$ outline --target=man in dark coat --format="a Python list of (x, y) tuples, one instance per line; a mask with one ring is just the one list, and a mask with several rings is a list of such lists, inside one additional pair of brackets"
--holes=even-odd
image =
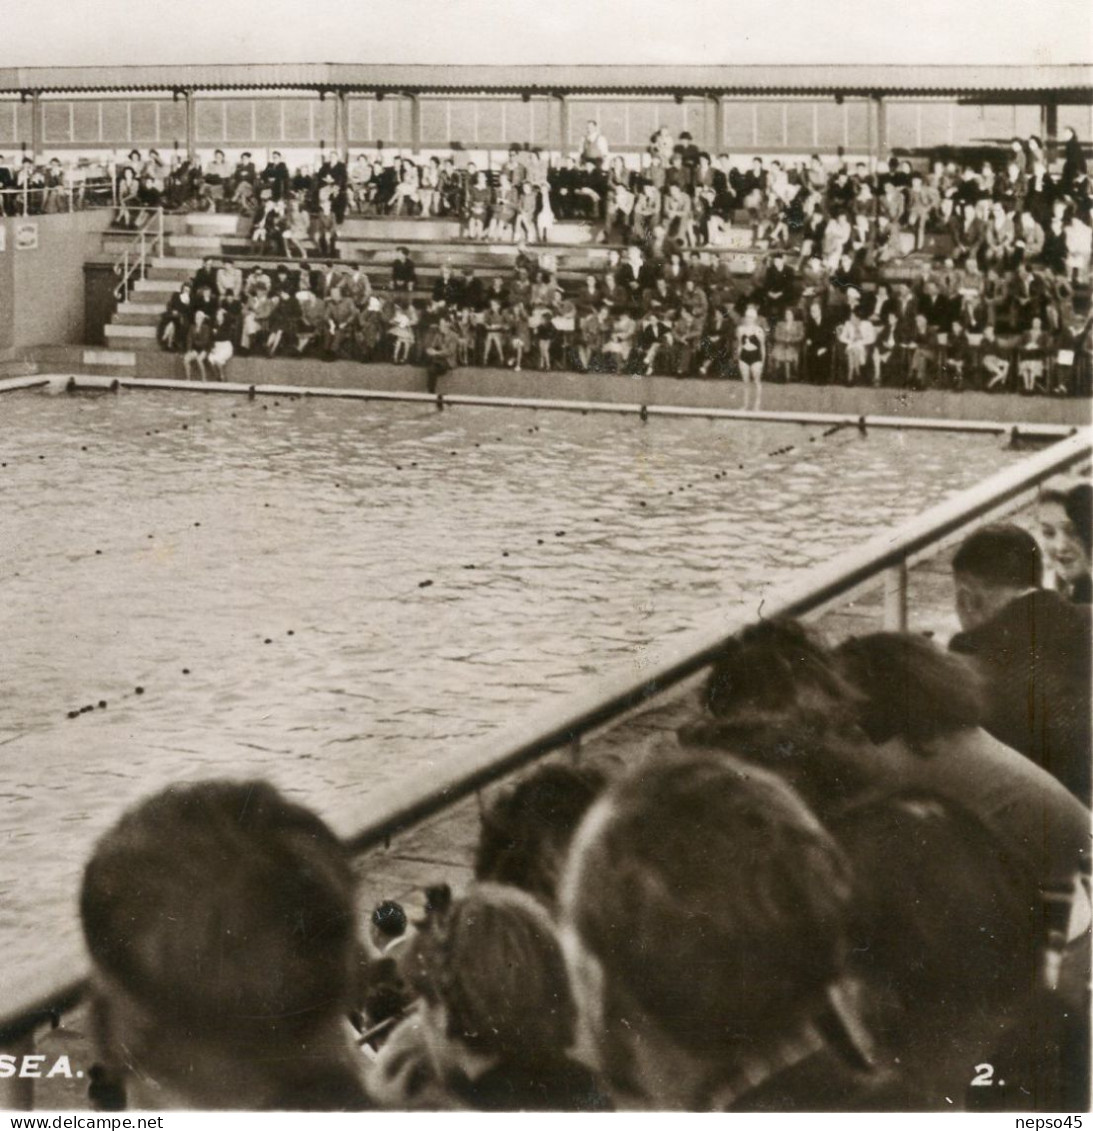
[(982, 528), (965, 541), (953, 559), (957, 611), (963, 630), (950, 641), (951, 650), (969, 656), (985, 677), (988, 702), (987, 730), (1050, 772), (1088, 806), (1091, 793), (1091, 624), (1089, 607), (1073, 605), (1056, 592), (1042, 589), (1042, 556), (1032, 535), (1012, 524), (998, 524)]
[(270, 190), (273, 201), (280, 201), (287, 195), (290, 178), (289, 170), (279, 151), (274, 151), (261, 176), (262, 185)]

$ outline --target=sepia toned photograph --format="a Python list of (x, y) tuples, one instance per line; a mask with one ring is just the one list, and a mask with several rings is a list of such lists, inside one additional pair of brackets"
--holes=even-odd
[(1080, 1130), (1090, 1110), (1093, 488), (1093, 11), (1087, 1), (637, 0), (193, 0), (176, 7), (121, 0), (3, 1), (0, 30), (0, 1121), (14, 1129), (167, 1129), (186, 1112), (245, 1113), (764, 1113), (794, 1126), (813, 1113), (996, 1113), (1008, 1128)]

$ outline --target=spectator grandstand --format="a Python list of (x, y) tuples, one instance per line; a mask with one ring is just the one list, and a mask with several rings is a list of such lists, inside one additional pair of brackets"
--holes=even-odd
[[(1048, 172), (1036, 137), (1014, 142), (1003, 166), (938, 161), (925, 170), (894, 156), (872, 174), (864, 164), (751, 160), (743, 171), (724, 153), (713, 157), (684, 135), (677, 142), (661, 128), (637, 157), (556, 157), (513, 146), (496, 170), (435, 156), (426, 163), (361, 154), (348, 165), (333, 151), (317, 165), (289, 170), (276, 152), (260, 172), (246, 151), (230, 171), (220, 150), (209, 167), (184, 161), (167, 173), (153, 201), (186, 212), (236, 212), (241, 230), (224, 248), (249, 264), (226, 285), (209, 259), (164, 311), (157, 336), (165, 348), (183, 349), (194, 311), (223, 315), (235, 351), (424, 363), (430, 331), (443, 319), (458, 340), (452, 363), (715, 378), (740, 375), (739, 326), (749, 305), (756, 306), (769, 347), (760, 366), (773, 379), (1089, 396), (1091, 333), (1089, 290), (1092, 201), (1084, 154), (1072, 130), (1056, 172)], [(384, 220), (421, 221), (421, 239), (390, 254), (338, 238), (359, 217), (384, 233)], [(145, 184), (150, 162), (135, 153), (117, 183)], [(476, 274), (475, 244), (484, 245), (487, 272)], [(566, 242), (575, 232), (588, 242), (579, 249)]]

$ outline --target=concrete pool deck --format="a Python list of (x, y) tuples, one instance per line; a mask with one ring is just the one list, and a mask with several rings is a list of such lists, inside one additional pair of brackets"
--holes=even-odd
[[(767, 411), (975, 421), (1021, 422), (1083, 426), (1093, 421), (1093, 401), (1089, 398), (996, 394), (833, 385), (763, 383), (763, 408)], [(441, 378), (439, 391), (445, 395), (594, 402), (606, 405), (637, 402), (648, 405), (720, 409), (742, 409), (744, 388), (739, 381), (700, 378), (638, 377), (570, 372), (462, 367)], [(286, 358), (236, 357), (227, 366), (228, 381), (244, 385), (279, 385), (355, 389), (395, 393), (427, 393), (425, 370), (418, 366)], [(21, 360), (0, 368), (0, 377), (56, 372), (177, 382), (184, 378), (182, 359), (176, 354), (59, 346), (29, 349)]]

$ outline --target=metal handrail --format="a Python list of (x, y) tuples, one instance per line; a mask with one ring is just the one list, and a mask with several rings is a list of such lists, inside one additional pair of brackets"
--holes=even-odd
[[(561, 707), (552, 704), (509, 730), (476, 742), (470, 749), (369, 798), (365, 823), (345, 842), (355, 855), (389, 844), (391, 838), (547, 754), (572, 745), (586, 735), (683, 682), (714, 661), (726, 642), (758, 616), (804, 616), (824, 607), (873, 580), (886, 582), (886, 627), (904, 628), (908, 562), (967, 526), (1022, 498), (1052, 476), (1087, 465), (1093, 457), (1093, 430), (1085, 428), (890, 531), (877, 536), (796, 580), (763, 595), (759, 608), (724, 610), (715, 625), (695, 629), (677, 642), (668, 656), (649, 665), (639, 677), (628, 670), (598, 682), (595, 691), (569, 698)], [(56, 963), (48, 980), (40, 979), (0, 1015), (0, 1052), (29, 1040), (37, 1029), (80, 1003), (86, 981), (68, 976), (83, 959), (72, 953)]]
[[(138, 213), (137, 228), (133, 238), (121, 252), (113, 267), (114, 274), (121, 276), (121, 281), (114, 289), (114, 298), (127, 303), (133, 280), (146, 278), (149, 259), (164, 256), (164, 208), (134, 208), (130, 211)], [(153, 222), (156, 230), (154, 234), (148, 235)]]

